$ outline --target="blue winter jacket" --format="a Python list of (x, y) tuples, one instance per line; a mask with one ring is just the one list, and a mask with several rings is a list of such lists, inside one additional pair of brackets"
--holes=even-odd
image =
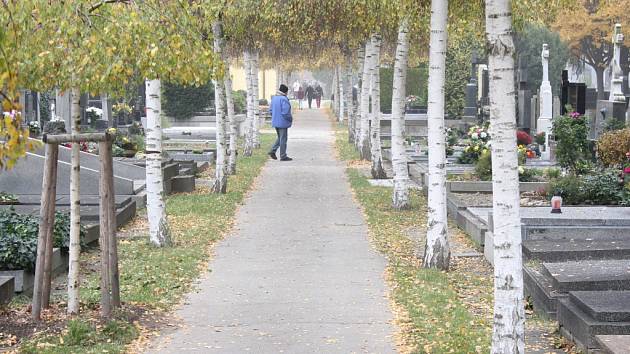
[(289, 101), (286, 95), (282, 94), (278, 94), (271, 97), (271, 102), (269, 107), (269, 111), (271, 115), (272, 119), (272, 126), (275, 128), (291, 128), (293, 118), (291, 112), (291, 106)]

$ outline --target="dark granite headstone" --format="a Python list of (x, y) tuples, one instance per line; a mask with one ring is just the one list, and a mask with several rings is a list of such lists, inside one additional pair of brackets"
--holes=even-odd
[(536, 127), (531, 127), (531, 97), (532, 95), (528, 85), (528, 79), (527, 62), (523, 57), (519, 57), (518, 80), (518, 127), (528, 132)]
[(566, 107), (569, 105), (572, 107), (573, 111), (579, 112), (581, 114), (585, 114), (586, 110), (586, 84), (582, 83), (573, 83), (569, 82), (568, 77), (568, 71), (563, 69), (562, 76), (562, 82), (561, 89), (562, 87), (561, 102), (561, 114), (563, 115), (567, 113)]
[(51, 121), (47, 122), (44, 126), (43, 133), (52, 135), (59, 134), (64, 134), (67, 132), (65, 128), (65, 122), (61, 120), (56, 120), (58, 121)]

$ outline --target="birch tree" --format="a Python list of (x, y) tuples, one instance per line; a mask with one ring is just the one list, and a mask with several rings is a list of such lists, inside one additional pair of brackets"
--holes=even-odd
[(352, 64), (351, 60), (350, 51), (346, 51), (348, 52), (345, 57), (344, 69), (343, 74), (344, 86), (347, 89), (344, 91), (344, 95), (346, 102), (346, 111), (348, 134), (349, 142), (353, 141), (354, 128), (354, 104), (352, 96), (352, 91), (353, 87), (352, 82)]
[[(72, 144), (71, 159), (70, 192), (70, 203), (71, 207), (70, 220), (69, 266), (68, 273), (68, 305), (67, 310), (68, 314), (78, 314), (80, 305), (79, 292), (80, 283), (79, 276), (79, 260), (81, 247), (80, 240), (81, 223), (80, 220), (80, 146), (77, 142)], [(80, 134), (81, 115), (80, 114), (81, 110), (79, 102), (80, 98), (80, 91), (76, 88), (72, 88), (71, 93), (72, 134)]]
[(359, 148), (361, 121), (363, 114), (363, 103), (362, 99), (363, 95), (363, 75), (365, 60), (366, 49), (364, 45), (361, 45), (358, 51), (357, 56), (359, 70), (358, 71), (358, 105), (354, 120), (353, 132), (355, 146)]
[(511, 0), (486, 0), (486, 28), (489, 74), (490, 126), (492, 141), (492, 160), (494, 259), (494, 318), (492, 342), (492, 353), (524, 353), (524, 317), (520, 206), (516, 134), (515, 94), (514, 75), (514, 46), (512, 33)]
[(245, 137), (244, 156), (252, 156), (254, 145), (253, 137), (254, 131), (254, 114), (255, 116), (253, 100), (252, 67), (251, 53), (249, 50), (245, 50), (243, 55), (244, 59), (244, 70), (246, 82), (246, 109), (245, 132)]
[[(226, 193), (227, 189), (226, 160), (226, 152), (225, 111), (225, 86), (222, 79), (217, 78), (213, 79), (215, 97), (216, 125), (216, 151), (217, 153), (215, 167), (215, 178), (212, 190), (215, 193)], [(223, 30), (221, 21), (215, 21), (212, 25), (214, 40), (214, 51), (217, 58), (223, 58)]]
[(371, 127), (370, 131), (371, 141), (371, 159), (372, 163), (371, 172), (373, 178), (378, 179), (388, 178), (383, 167), (381, 144), (381, 138), (380, 119), (381, 115), (380, 98), (380, 66), (381, 36), (378, 34), (372, 34), (371, 42), (373, 53), (372, 57), (371, 94), (372, 99), (371, 102)]
[(444, 270), (448, 270), (450, 259), (450, 251), (448, 239), (448, 231), (446, 188), (446, 160), (445, 145), (444, 108), (445, 103), (444, 96), (446, 54), (447, 46), (447, 34), (448, 0), (432, 0), (431, 5), (431, 25), (429, 65), (428, 104), (428, 145), (429, 151), (428, 162), (429, 172), (428, 195), (428, 216), (425, 252), (423, 266), (429, 268), (438, 268)]
[(226, 70), (226, 75), (224, 80), (226, 92), (226, 100), (229, 129), (229, 140), (228, 169), (228, 174), (232, 175), (236, 174), (237, 162), (238, 141), (237, 130), (237, 125), (234, 108), (232, 85), (232, 78), (228, 67)]
[(259, 94), (259, 75), (260, 59), (260, 55), (258, 50), (254, 50), (252, 58), (252, 83), (253, 87), (252, 90), (253, 98), (252, 96), (253, 104), (253, 144), (254, 148), (260, 148), (261, 143), (260, 140), (260, 117)]
[(399, 27), (394, 66), (393, 80), (391, 126), (392, 162), (394, 175), (393, 202), (394, 209), (406, 209), (410, 207), (409, 196), (409, 184), (410, 180), (408, 170), (404, 141), (406, 81), (408, 66), (408, 55), (409, 51), (408, 34), (408, 18), (405, 17), (401, 19)]
[(162, 139), (161, 116), (161, 84), (160, 80), (146, 80), (146, 103), (147, 125), (145, 130), (146, 136), (146, 179), (147, 201), (147, 213), (149, 225), (149, 232), (151, 243), (156, 246), (160, 247), (169, 246), (171, 242), (170, 230), (165, 207), (162, 162)]
[(370, 78), (372, 66), (371, 64), (371, 60), (373, 53), (371, 41), (367, 40), (365, 44), (365, 53), (362, 76), (361, 99), (361, 109), (360, 126), (358, 144), (358, 148), (361, 158), (366, 160), (371, 157), (371, 152), (369, 144), (370, 142), (370, 137), (369, 133), (370, 129), (370, 114), (369, 109), (371, 86), (371, 82)]

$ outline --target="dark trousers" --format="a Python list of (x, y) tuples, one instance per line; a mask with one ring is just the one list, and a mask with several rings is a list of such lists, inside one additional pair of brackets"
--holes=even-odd
[(277, 150), (280, 149), (280, 158), (284, 158), (287, 157), (286, 151), (287, 149), (288, 132), (288, 128), (275, 128), (277, 133), (277, 139), (270, 151), (272, 153), (276, 153)]
[(312, 97), (308, 97), (308, 105), (309, 109), (311, 109), (312, 103), (313, 98)]

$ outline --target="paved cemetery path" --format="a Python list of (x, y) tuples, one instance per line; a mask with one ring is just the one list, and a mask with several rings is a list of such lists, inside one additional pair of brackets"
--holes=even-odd
[(366, 223), (351, 196), (350, 188), (345, 179), (343, 164), (334, 160), (333, 137), (328, 120), (322, 111), (313, 109), (297, 112), (294, 127), (289, 130), (289, 155), (296, 160), (289, 162), (269, 161), (263, 171), (256, 190), (238, 213), (235, 233), (217, 245), (209, 273), (200, 280), (198, 292), (191, 294), (177, 314), (182, 320), (182, 327), (167, 335), (150, 352), (154, 353), (207, 352), (236, 353), (250, 352), (261, 353), (381, 353), (394, 352), (392, 319), (383, 278), (386, 260), (369, 246)]

